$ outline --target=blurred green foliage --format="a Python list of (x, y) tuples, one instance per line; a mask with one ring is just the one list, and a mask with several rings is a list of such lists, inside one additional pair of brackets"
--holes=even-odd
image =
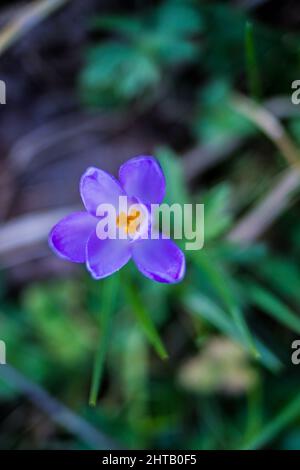
[[(80, 90), (84, 103), (93, 106), (121, 106), (136, 100), (147, 104), (160, 99), (163, 93), (176, 88), (178, 73), (189, 67), (190, 78), (195, 79), (204, 72), (214, 83), (219, 77), (232, 83), (245, 77), (247, 73), (247, 51), (245, 47), (246, 32), (249, 25), (246, 13), (229, 5), (191, 0), (163, 0), (160, 5), (136, 15), (111, 15), (94, 19), (92, 25), (95, 30), (112, 32), (113, 36), (88, 49), (86, 63), (80, 78)], [(287, 92), (298, 73), (300, 63), (299, 44), (299, 35), (292, 33), (284, 34), (252, 20), (251, 24), (257, 65), (262, 83), (262, 88), (266, 96)], [(283, 56), (286, 67), (280, 66)], [(280, 67), (280, 81), (276, 78)]]
[(82, 95), (85, 102), (91, 105), (115, 105), (119, 106), (138, 99), (150, 103), (157, 94), (158, 87), (165, 87), (172, 82), (172, 71), (198, 61), (200, 52), (198, 43), (194, 40), (202, 31), (203, 25), (201, 13), (196, 9), (192, 1), (166, 0), (162, 5), (137, 17), (129, 16), (109, 16), (97, 18), (93, 21), (94, 28), (117, 33), (117, 37), (92, 47), (88, 52), (86, 65), (82, 72), (80, 81)]
[[(233, 90), (248, 92), (245, 26), (251, 20), (264, 98), (277, 94), (287, 94), (299, 68), (300, 35), (282, 32), (253, 20), (249, 14), (227, 4), (186, 0), (165, 0), (149, 10), (127, 15), (111, 15), (92, 19), (92, 28), (104, 35), (87, 49), (85, 64), (79, 77), (79, 91), (85, 105), (110, 109), (120, 106), (131, 111), (132, 104), (147, 109), (167, 92), (176, 101), (178, 89), (185, 89), (190, 111), (184, 123), (193, 142), (224, 144), (234, 138), (246, 138), (251, 147), (239, 150), (234, 161), (227, 162), (192, 191), (185, 182), (182, 160), (170, 146), (160, 147), (156, 153), (165, 172), (167, 183), (166, 203), (200, 202), (205, 204), (205, 249), (197, 252), (186, 252), (188, 266), (185, 281), (177, 286), (158, 285), (140, 276), (130, 263), (119, 275), (117, 295), (112, 303), (109, 280), (95, 282), (82, 272), (73, 279), (43, 282), (25, 287), (17, 301), (8, 300), (4, 290), (0, 313), (1, 338), (7, 342), (11, 362), (29, 377), (45, 386), (125, 447), (220, 449), (259, 448), (263, 446), (278, 448), (300, 448), (300, 404), (297, 398), (299, 379), (290, 359), (292, 341), (300, 332), (299, 304), (300, 300), (300, 226), (297, 208), (293, 208), (267, 237), (264, 243), (239, 246), (226, 242), (226, 235), (237, 219), (260, 194), (262, 175), (269, 181), (283, 166), (276, 153), (253, 126), (233, 110), (230, 100)], [(97, 407), (90, 409), (87, 405), (94, 354), (98, 350), (97, 382), (100, 387)], [(290, 118), (287, 123), (299, 143), (299, 120)], [(4, 400), (10, 398), (11, 393), (4, 386), (1, 391)], [(283, 57), (286, 65), (277, 73)], [(81, 443), (71, 442), (70, 447), (79, 447)], [(105, 322), (106, 315), (111, 316), (111, 324)], [(169, 360), (161, 360), (168, 352)]]
[[(299, 289), (300, 271), (294, 260), (273, 255), (261, 245), (245, 247), (234, 246), (222, 241), (222, 236), (234, 222), (229, 200), (234, 196), (229, 186), (221, 184), (195, 197), (205, 203), (207, 237), (204, 251), (186, 253), (188, 260), (187, 277), (181, 285), (171, 287), (157, 284), (140, 276), (132, 264), (118, 274), (122, 279), (111, 311), (112, 321), (109, 333), (103, 328), (102, 315), (108, 301), (107, 294), (111, 280), (95, 282), (84, 273), (72, 280), (43, 282), (26, 287), (18, 303), (3, 301), (0, 316), (2, 337), (7, 343), (11, 362), (33, 380), (39, 382), (67, 402), (106, 432), (129, 447), (240, 448), (254, 446), (273, 414), (279, 413), (278, 400), (266, 392), (275, 383), (281, 395), (280, 401), (288, 404), (293, 394), (280, 377), (289, 362), (288, 355), (292, 335), (300, 332), (300, 321), (294, 309), (299, 301)], [(168, 179), (168, 199), (170, 203), (191, 199), (183, 180), (179, 158), (168, 149), (160, 148), (157, 153)], [(89, 409), (87, 403), (92, 364), (99, 342), (108, 341), (104, 359), (98, 407)], [(160, 348), (166, 348), (170, 357), (167, 362), (160, 360)], [(3, 398), (11, 396), (11, 392), (5, 387), (0, 389)], [(270, 315), (272, 328), (266, 319), (257, 321), (264, 314)], [(296, 406), (292, 418), (300, 416), (300, 407)], [(257, 317), (253, 317), (253, 306), (258, 309)], [(193, 413), (196, 417), (196, 423), (190, 424)], [(253, 353), (253, 345), (259, 356)], [(159, 330), (161, 335), (161, 341), (157, 336)]]
[(194, 131), (197, 138), (200, 138), (203, 143), (215, 142), (213, 144), (224, 144), (233, 138), (246, 137), (255, 134), (255, 127), (235, 110), (230, 101), (232, 94), (232, 87), (227, 79), (220, 79), (215, 81), (210, 81), (208, 85), (202, 88), (197, 104), (196, 113), (194, 120)]

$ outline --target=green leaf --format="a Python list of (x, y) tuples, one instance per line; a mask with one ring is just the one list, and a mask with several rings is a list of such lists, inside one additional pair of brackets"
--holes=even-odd
[(143, 31), (143, 26), (140, 19), (132, 17), (127, 16), (115, 15), (107, 15), (99, 17), (94, 17), (92, 20), (92, 26), (97, 29), (107, 30), (113, 32), (117, 31), (119, 33), (123, 34), (129, 38), (137, 38)]
[(201, 92), (199, 103), (194, 126), (196, 137), (201, 138), (202, 142), (207, 143), (213, 142), (222, 145), (235, 138), (240, 137), (246, 137), (251, 135), (256, 132), (255, 127), (245, 118), (240, 115), (233, 107), (231, 103), (232, 89), (231, 85), (228, 81), (217, 79), (209, 83)]
[(247, 245), (238, 245), (225, 240), (226, 241), (219, 241), (217, 245), (213, 247), (214, 252), (216, 257), (222, 262), (235, 266), (254, 266), (256, 273), (258, 264), (259, 264), (259, 268), (265, 261), (267, 251), (267, 247), (263, 244)]
[(283, 296), (299, 304), (300, 296), (300, 292), (299, 288), (300, 282), (300, 272), (298, 263), (283, 257), (275, 256), (265, 258), (264, 262), (258, 264), (255, 268), (255, 272), (274, 289)]
[(80, 86), (82, 98), (87, 104), (94, 105), (98, 104), (103, 105), (123, 104), (132, 99), (144, 94), (155, 86), (158, 82), (160, 78), (160, 72), (153, 59), (139, 50), (128, 44), (123, 44), (116, 42), (110, 41), (94, 47), (89, 50), (85, 67), (82, 71), (80, 78)]
[(230, 212), (230, 202), (232, 193), (231, 188), (228, 184), (224, 183), (214, 187), (203, 195), (201, 201), (205, 206), (205, 240), (208, 241), (216, 238), (223, 234), (232, 224), (232, 215)]
[(275, 296), (270, 292), (264, 288), (255, 284), (247, 284), (247, 292), (252, 302), (261, 309), (285, 326), (298, 333), (300, 333), (300, 320), (299, 316), (294, 313)]
[(250, 331), (238, 304), (235, 300), (235, 297), (232, 292), (227, 280), (227, 274), (222, 272), (220, 267), (216, 265), (215, 261), (202, 251), (198, 253), (194, 258), (195, 262), (204, 272), (207, 280), (208, 280), (224, 306), (228, 311), (232, 318), (243, 339), (248, 350), (254, 357), (258, 357), (259, 354), (256, 348)]
[(157, 10), (155, 19), (157, 29), (174, 37), (191, 35), (199, 33), (203, 30), (203, 20), (199, 10), (192, 3), (187, 0), (183, 1), (177, 0), (169, 0), (164, 2)]
[(273, 440), (286, 428), (296, 419), (300, 418), (300, 398), (298, 394), (294, 399), (287, 404), (284, 408), (261, 432), (243, 446), (243, 450), (251, 450), (260, 449)]

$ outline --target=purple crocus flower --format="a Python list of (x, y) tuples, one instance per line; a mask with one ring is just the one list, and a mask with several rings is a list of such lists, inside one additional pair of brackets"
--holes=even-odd
[[(161, 204), (165, 195), (166, 184), (164, 175), (160, 166), (155, 158), (148, 156), (139, 156), (129, 160), (120, 167), (119, 174), (119, 181), (105, 171), (92, 167), (88, 168), (81, 178), (80, 185), (80, 192), (86, 211), (72, 213), (56, 224), (49, 235), (49, 243), (51, 247), (60, 257), (76, 263), (86, 263), (87, 268), (94, 279), (102, 279), (112, 274), (121, 268), (132, 258), (140, 272), (152, 280), (165, 283), (176, 283), (183, 279), (185, 272), (185, 259), (184, 255), (174, 242), (167, 238), (160, 236), (156, 239), (133, 236), (138, 233), (135, 221), (137, 213), (123, 213), (117, 213), (116, 226), (129, 236), (121, 238), (113, 238), (100, 239), (97, 230), (97, 225), (101, 219), (98, 215), (98, 209), (101, 204), (110, 204), (118, 210), (120, 196), (127, 197), (130, 203), (139, 203), (148, 208), (153, 204)], [(149, 234), (152, 222), (151, 217), (147, 229)]]

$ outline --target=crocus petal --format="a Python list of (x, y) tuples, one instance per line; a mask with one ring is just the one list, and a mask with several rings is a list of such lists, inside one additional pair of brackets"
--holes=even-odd
[(100, 279), (109, 276), (123, 267), (129, 260), (131, 256), (130, 243), (128, 240), (106, 238), (102, 240), (98, 238), (96, 232), (93, 232), (90, 237), (87, 244), (87, 268), (94, 279)]
[(164, 283), (175, 283), (179, 282), (183, 279), (185, 272), (185, 257), (183, 253), (175, 243), (168, 239), (163, 239), (161, 238), (156, 240), (152, 239), (140, 240), (133, 245), (132, 254), (133, 252), (133, 259), (140, 271), (147, 277), (153, 280)]
[(93, 167), (89, 167), (81, 178), (80, 185), (80, 191), (82, 199), (87, 211), (94, 215), (97, 215), (97, 209), (100, 204), (111, 204), (116, 208), (119, 206), (119, 196), (124, 196), (126, 195), (124, 191), (117, 180), (111, 175), (102, 170)]
[(49, 235), (49, 243), (53, 250), (61, 257), (70, 261), (80, 263), (84, 263), (86, 259), (86, 245), (89, 238), (97, 223), (97, 219), (86, 212), (75, 212), (64, 218), (55, 225)]
[(166, 184), (164, 175), (160, 166), (156, 159), (150, 156), (141, 156), (130, 159), (120, 167), (119, 174), (119, 179), (128, 196), (137, 197), (143, 204), (160, 204), (162, 201), (165, 195)]

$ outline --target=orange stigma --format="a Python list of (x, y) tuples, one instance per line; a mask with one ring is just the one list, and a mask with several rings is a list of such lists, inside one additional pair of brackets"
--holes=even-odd
[(122, 228), (125, 232), (126, 233), (132, 236), (135, 235), (135, 234), (139, 227), (141, 222), (140, 217), (141, 216), (141, 212), (137, 210), (134, 210), (127, 215), (125, 212), (120, 212), (116, 219), (117, 227)]

